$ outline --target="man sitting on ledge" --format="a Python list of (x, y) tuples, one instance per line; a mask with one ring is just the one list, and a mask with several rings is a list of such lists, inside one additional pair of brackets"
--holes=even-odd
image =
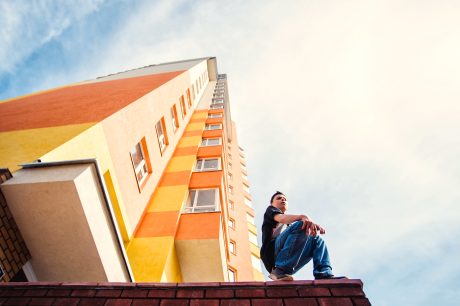
[(324, 241), (318, 234), (325, 234), (325, 229), (311, 220), (307, 215), (297, 215), (285, 214), (287, 207), (287, 200), (285, 195), (281, 192), (277, 191), (271, 198), (270, 203), (265, 213), (262, 228), (262, 237), (261, 258), (266, 268), (270, 273), (269, 277), (273, 280), (293, 280), (292, 274), (294, 274), (304, 266), (313, 258), (313, 262), (314, 268), (313, 272), (315, 279), (324, 279), (345, 278), (343, 277), (336, 277), (332, 274), (332, 270), (326, 245)]

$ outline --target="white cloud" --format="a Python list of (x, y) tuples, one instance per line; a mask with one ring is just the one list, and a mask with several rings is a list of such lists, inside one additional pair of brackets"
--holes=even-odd
[(57, 37), (74, 22), (78, 20), (86, 15), (96, 11), (102, 0), (88, 0), (75, 2), (51, 1), (0, 1), (0, 46), (0, 72), (12, 72), (18, 63), (22, 62), (36, 50)]

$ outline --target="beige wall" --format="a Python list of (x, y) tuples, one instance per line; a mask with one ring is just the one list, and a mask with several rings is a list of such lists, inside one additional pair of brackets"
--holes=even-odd
[(46, 168), (26, 169), (18, 171), (12, 179), (5, 183), (1, 187), (13, 215), (22, 233), (32, 256), (31, 263), (38, 279), (42, 281), (130, 281), (117, 240), (97, 177), (96, 171), (93, 164), (58, 166)]
[[(186, 90), (191, 88), (192, 82), (208, 68), (207, 61), (203, 60), (202, 62), (168, 82), (104, 120), (102, 124), (113, 165), (117, 183), (120, 189), (122, 196), (124, 218), (128, 220), (127, 224), (128, 236), (132, 235), (148, 203), (152, 194), (159, 182), (167, 164), (173, 153), (194, 110), (196, 103), (188, 110), (185, 119), (181, 119), (179, 99), (183, 94), (186, 99)], [(140, 191), (138, 187), (129, 152), (145, 136), (148, 153), (152, 167), (152, 173)], [(159, 149), (155, 125), (163, 116), (169, 143), (162, 156)], [(179, 129), (173, 132), (170, 113), (170, 109), (175, 103), (179, 119)], [(200, 98), (209, 86), (205, 84), (196, 100)]]

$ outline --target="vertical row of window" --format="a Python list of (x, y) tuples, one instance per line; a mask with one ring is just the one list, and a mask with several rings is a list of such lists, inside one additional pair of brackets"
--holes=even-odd
[[(148, 157), (147, 147), (145, 137), (143, 137), (141, 141), (134, 146), (130, 151), (130, 155), (139, 189), (145, 181), (151, 171)], [(163, 116), (155, 125), (155, 129), (157, 137), (160, 154), (163, 155), (169, 143), (166, 126), (165, 119)], [(190, 92), (190, 88), (186, 90), (185, 95), (181, 95), (179, 99), (179, 104), (182, 120), (184, 119), (188, 111), (192, 106), (195, 95), (194, 91), (195, 87), (192, 83)], [(170, 109), (170, 116), (172, 129), (175, 134), (180, 125), (176, 103), (174, 103)], [(209, 129), (217, 129), (215, 125), (209, 127)], [(185, 98), (187, 102), (186, 104)]]

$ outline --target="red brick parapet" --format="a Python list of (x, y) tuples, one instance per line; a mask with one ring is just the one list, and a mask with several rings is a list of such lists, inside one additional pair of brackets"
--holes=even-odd
[(0, 284), (0, 305), (45, 305), (56, 306), (60, 305), (81, 306), (89, 305), (114, 306), (142, 306), (146, 305), (173, 306), (293, 306), (299, 305), (314, 306), (360, 306), (371, 305), (363, 291), (363, 285), (360, 280), (345, 279), (341, 280), (298, 281), (217, 283), (92, 283), (29, 282), (25, 283), (6, 283)]

